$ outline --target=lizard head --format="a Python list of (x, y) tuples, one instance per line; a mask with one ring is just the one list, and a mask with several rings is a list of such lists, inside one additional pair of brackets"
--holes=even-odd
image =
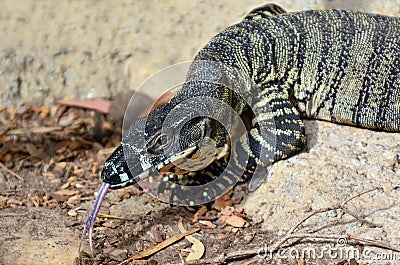
[(188, 103), (184, 104), (176, 104), (176, 102), (171, 102), (160, 106), (150, 113), (147, 117), (141, 118), (132, 124), (127, 134), (125, 135), (121, 144), (107, 160), (104, 165), (102, 173), (103, 182), (110, 184), (110, 189), (119, 189), (136, 183), (142, 179), (163, 172), (184, 174), (188, 172), (197, 170), (208, 165), (215, 158), (214, 154), (209, 152), (215, 152), (215, 144), (210, 137), (212, 127), (215, 133), (216, 124), (214, 126), (215, 121), (202, 115), (201, 107), (197, 104)]

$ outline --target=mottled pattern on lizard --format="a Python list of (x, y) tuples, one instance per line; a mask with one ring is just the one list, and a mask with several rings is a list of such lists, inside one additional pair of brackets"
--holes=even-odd
[[(228, 175), (224, 177), (227, 186), (234, 184), (238, 178), (252, 176), (256, 167), (263, 168), (274, 162), (294, 155), (304, 148), (306, 140), (302, 118), (319, 119), (366, 128), (387, 131), (400, 131), (400, 18), (340, 10), (310, 11), (287, 13), (280, 7), (269, 4), (254, 10), (241, 22), (227, 28), (212, 39), (197, 55), (188, 76), (188, 80), (170, 102), (157, 108), (145, 118), (140, 119), (133, 124), (121, 145), (105, 163), (102, 175), (104, 183), (101, 190), (121, 188), (135, 183), (140, 179), (155, 173), (170, 163), (173, 159), (197, 155), (202, 138), (209, 137), (214, 140), (217, 148), (221, 148), (226, 144), (232, 144), (227, 155), (232, 153), (235, 162)], [(185, 119), (203, 107), (208, 108), (204, 102), (177, 111), (177, 116), (181, 117), (182, 131), (174, 131), (174, 126), (166, 133), (161, 133), (161, 128), (169, 112), (181, 103), (197, 96), (207, 96), (225, 102), (246, 119), (247, 131), (235, 142), (229, 142), (228, 133), (215, 120), (207, 118)], [(243, 86), (234, 91), (226, 87), (190, 79), (190, 75), (202, 75), (202, 60), (217, 62), (237, 70), (237, 76), (250, 78), (256, 86)], [(201, 183), (204, 176), (224, 166), (224, 157), (217, 159), (204, 169), (194, 172), (188, 172), (182, 176), (174, 175), (169, 179), (189, 185)], [(97, 212), (94, 208), (86, 225), (90, 232)], [(186, 152), (174, 153), (170, 146), (178, 146)], [(263, 156), (265, 150), (273, 150), (273, 155)], [(214, 193), (218, 193), (226, 187), (215, 187)], [(245, 172), (239, 176), (234, 172), (242, 168)], [(262, 172), (254, 177), (263, 179)], [(270, 128), (266, 133), (261, 128)], [(211, 73), (204, 73), (206, 78)]]

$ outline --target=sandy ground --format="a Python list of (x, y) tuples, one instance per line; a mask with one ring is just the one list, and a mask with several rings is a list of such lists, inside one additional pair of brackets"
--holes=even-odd
[[(8, 105), (20, 105), (27, 102), (50, 104), (58, 99), (69, 98), (108, 98), (131, 87), (136, 88), (146, 79), (156, 72), (173, 64), (191, 60), (199, 49), (214, 35), (227, 26), (237, 22), (253, 8), (262, 5), (264, 1), (248, 1), (116, 1), (108, 3), (107, 1), (21, 1), (17, 4), (13, 1), (2, 1), (0, 28), (2, 35), (0, 43), (0, 103)], [(278, 3), (289, 11), (297, 11), (312, 8), (348, 8), (391, 15), (399, 14), (399, 1), (359, 1), (355, 2), (335, 1), (289, 1), (285, 0)], [(156, 87), (151, 93), (157, 95)]]
[[(227, 26), (240, 20), (248, 11), (264, 3), (264, 1), (240, 1), (100, 1), (2, 1), (0, 16), (0, 104), (6, 106), (17, 106), (32, 102), (41, 105), (53, 104), (57, 99), (74, 98), (86, 99), (99, 98), (109, 98), (129, 89), (135, 89), (154, 73), (170, 65), (192, 59), (196, 52), (214, 35)], [(286, 161), (280, 162), (271, 167), (269, 181), (258, 190), (248, 196), (242, 206), (251, 216), (261, 216), (264, 228), (275, 231), (285, 231), (312, 209), (329, 206), (374, 186), (380, 186), (384, 189), (359, 198), (350, 207), (368, 220), (383, 225), (378, 228), (371, 228), (351, 219), (347, 224), (327, 229), (333, 233), (355, 234), (400, 246), (399, 204), (400, 190), (400, 135), (376, 132), (319, 122), (307, 122), (307, 132), (309, 139), (308, 150), (300, 155)], [(7, 209), (0, 212), (2, 222), (0, 254), (0, 264), (73, 264), (77, 254), (78, 234), (57, 211), (28, 209), (20, 212)], [(390, 15), (400, 16), (400, 1), (361, 1), (351, 4), (341, 1), (328, 1), (281, 1), (280, 5), (291, 12), (311, 8), (348, 8)], [(331, 218), (341, 214), (336, 212), (310, 221), (310, 225), (328, 225)], [(155, 98), (160, 91), (155, 88), (145, 92)]]

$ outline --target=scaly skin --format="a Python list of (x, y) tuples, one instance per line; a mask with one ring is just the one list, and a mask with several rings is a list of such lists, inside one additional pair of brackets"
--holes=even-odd
[[(142, 178), (156, 174), (165, 166), (172, 173), (178, 166), (169, 166), (178, 159), (197, 157), (203, 140), (207, 138), (212, 139), (216, 151), (228, 145), (227, 155), (217, 158), (219, 150), (214, 157), (208, 153), (197, 161), (203, 162), (211, 157), (213, 161), (200, 170), (189, 169), (183, 175), (173, 174), (169, 179), (188, 185), (195, 185), (203, 182), (203, 178), (210, 176), (211, 179), (218, 177), (218, 169), (227, 167), (226, 174), (221, 177), (222, 183), (203, 192), (204, 200), (221, 193), (236, 183), (238, 179), (252, 177), (257, 180), (255, 186), (261, 183), (266, 174), (266, 167), (276, 161), (295, 155), (304, 148), (306, 140), (302, 118), (319, 119), (371, 129), (398, 132), (400, 128), (400, 18), (338, 10), (310, 11), (287, 13), (277, 5), (266, 5), (252, 11), (243, 21), (226, 29), (213, 38), (197, 55), (190, 69), (187, 81), (170, 102), (157, 108), (145, 118), (140, 119), (133, 124), (121, 144), (105, 163), (102, 176), (104, 182), (102, 190), (121, 188), (135, 183)], [(235, 138), (229, 138), (230, 133), (237, 131), (237, 118), (225, 114), (226, 109), (217, 107), (209, 98), (228, 104), (243, 120), (246, 125), (245, 131)], [(211, 113), (227, 125), (227, 130), (204, 114)], [(91, 230), (97, 209), (93, 210), (85, 228)], [(232, 86), (223, 86), (206, 80), (227, 80)], [(166, 125), (168, 114), (174, 111), (175, 122)], [(210, 70), (213, 66), (201, 63), (205, 61), (223, 65)], [(202, 98), (189, 104), (182, 104), (197, 97)], [(227, 165), (228, 155), (232, 155), (232, 163)], [(95, 203), (100, 208), (101, 198)]]

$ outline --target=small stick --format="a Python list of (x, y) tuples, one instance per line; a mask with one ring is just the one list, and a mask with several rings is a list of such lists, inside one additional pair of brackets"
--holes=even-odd
[(352, 200), (357, 197), (359, 197), (367, 193), (369, 193), (376, 190), (380, 190), (383, 188), (379, 187), (375, 187), (370, 189), (355, 195), (350, 197), (340, 204), (341, 208), (342, 207), (346, 204), (351, 200)]
[[(372, 191), (382, 189), (378, 187), (376, 187), (350, 197), (341, 203), (329, 207), (318, 209), (306, 216), (288, 231), (285, 236), (275, 243), (274, 243), (269, 251), (273, 253), (279, 250), (282, 245), (291, 239), (330, 239), (330, 240), (334, 239), (338, 241), (340, 238), (346, 242), (351, 241), (358, 243), (382, 248), (398, 252), (400, 252), (400, 248), (395, 247), (375, 240), (359, 238), (354, 236), (346, 235), (347, 236), (319, 234), (305, 233), (294, 233), (295, 230), (300, 227), (303, 223), (316, 214), (322, 213), (333, 210), (341, 209), (348, 214), (360, 221), (376, 227), (379, 225), (373, 223), (352, 213), (345, 205), (350, 201), (356, 198)], [(224, 264), (230, 261), (244, 259), (252, 257), (260, 253), (258, 249), (252, 249), (248, 250), (242, 250), (232, 253), (222, 254), (216, 257), (209, 259), (204, 259), (186, 262), (188, 265), (207, 264)]]
[(187, 236), (199, 231), (200, 230), (198, 227), (197, 229), (191, 230), (187, 232), (179, 234), (170, 238), (169, 238), (155, 246), (151, 249), (141, 252), (125, 260), (118, 265), (126, 264), (127, 262), (143, 258), (152, 255), (162, 249), (169, 246)]
[(99, 213), (98, 216), (98, 217), (102, 218), (115, 219), (127, 221), (133, 221), (136, 219), (130, 218), (126, 218), (124, 217), (111, 215)]
[[(308, 215), (306, 216), (288, 231), (286, 235), (291, 234), (301, 225), (307, 220), (313, 216), (317, 214), (325, 212), (339, 209), (343, 209), (346, 212), (345, 204), (354, 199), (365, 194), (382, 188), (379, 187), (375, 187), (350, 197), (338, 205), (334, 205), (329, 207), (319, 209), (314, 211)], [(350, 213), (348, 213), (357, 219), (363, 222), (362, 220), (365, 220), (367, 224), (374, 226), (379, 226), (368, 221), (363, 218), (354, 216), (354, 214)]]
[(7, 168), (4, 164), (0, 162), (0, 167), (8, 173), (20, 180), (21, 182), (25, 182), (24, 178), (23, 178), (18, 174)]
[(378, 228), (382, 227), (382, 225), (373, 223), (374, 222), (369, 221), (366, 219), (357, 215), (348, 209), (346, 208), (348, 207), (343, 207), (342, 210), (346, 213), (350, 215), (361, 222), (364, 223), (373, 228)]
[(287, 240), (294, 238), (305, 239), (303, 238), (325, 239), (334, 239), (338, 240), (343, 238), (346, 242), (350, 240), (353, 241), (370, 246), (378, 247), (398, 252), (400, 252), (400, 248), (397, 248), (393, 246), (377, 241), (369, 239), (360, 238), (348, 235), (344, 236), (340, 235), (331, 235), (319, 234), (317, 235), (309, 233), (297, 233), (293, 234), (289, 234), (284, 237), (276, 243), (273, 246), (270, 251), (273, 252), (277, 251)]
[[(373, 240), (360, 238), (352, 236), (346, 235), (347, 236), (333, 235), (319, 234), (317, 235), (309, 233), (297, 233), (287, 235), (278, 242), (268, 251), (271, 253), (275, 253), (287, 240), (295, 238), (302, 239), (333, 239), (337, 240), (342, 239), (346, 240), (346, 242), (350, 241), (354, 241), (356, 243), (364, 244), (370, 246), (378, 247), (398, 252), (400, 252), (400, 248), (397, 248), (384, 243)], [(204, 259), (191, 261), (187, 262), (187, 265), (214, 264), (212, 265), (225, 264), (231, 261), (244, 259), (256, 256), (256, 255), (260, 254), (260, 249), (252, 249), (248, 250), (240, 250), (236, 252), (232, 253), (222, 254), (216, 257), (208, 259)]]

